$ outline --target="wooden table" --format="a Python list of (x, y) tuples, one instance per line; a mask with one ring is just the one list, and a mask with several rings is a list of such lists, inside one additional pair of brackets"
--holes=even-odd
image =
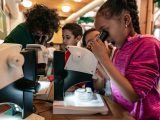
[(49, 103), (44, 101), (34, 100), (34, 104), (37, 110), (36, 113), (37, 114), (44, 117), (45, 119), (46, 120), (135, 120), (129, 115), (130, 114), (121, 107), (108, 98), (106, 97), (104, 97), (105, 100), (110, 110), (109, 114), (105, 115), (98, 114), (94, 115), (57, 115), (53, 114), (52, 108), (52, 103)]

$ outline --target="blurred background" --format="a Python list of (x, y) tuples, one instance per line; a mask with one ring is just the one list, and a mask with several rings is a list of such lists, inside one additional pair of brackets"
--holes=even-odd
[[(10, 33), (10, 32), (15, 26), (24, 21), (24, 17), (23, 13), (35, 4), (43, 4), (51, 8), (57, 9), (57, 11), (60, 16), (61, 22), (61, 26), (62, 26), (66, 23), (71, 22), (75, 22), (81, 25), (82, 26), (84, 31), (92, 27), (94, 27), (94, 18), (98, 9), (106, 0), (0, 0), (1, 9), (0, 10), (0, 39), (4, 39), (6, 35)], [(142, 34), (153, 34), (158, 38), (160, 38), (160, 0), (137, 0), (137, 4), (139, 9), (139, 13), (141, 30)], [(61, 32), (61, 28), (56, 36), (52, 39), (53, 43), (57, 44), (61, 44), (62, 43)]]

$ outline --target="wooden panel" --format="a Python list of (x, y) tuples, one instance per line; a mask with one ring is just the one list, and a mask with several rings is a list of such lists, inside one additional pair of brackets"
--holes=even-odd
[[(75, 2), (72, 0), (32, 0), (33, 4), (39, 3), (37, 4), (43, 4), (49, 7), (49, 8), (53, 8), (57, 9), (60, 16), (67, 17), (71, 14), (77, 11), (86, 5), (93, 0), (82, 0), (82, 2)], [(69, 13), (65, 13), (61, 11), (61, 6), (63, 5), (67, 5), (71, 6), (71, 11)]]
[(152, 34), (153, 29), (153, 25), (154, 17), (153, 19), (154, 13), (154, 0), (148, 0), (148, 4), (147, 15), (147, 22), (146, 33), (148, 34)]
[(140, 5), (140, 21), (141, 33), (144, 34), (151, 34), (152, 33), (153, 25), (153, 7), (154, 3), (153, 5), (153, 0), (141, 0)]
[(34, 100), (34, 104), (37, 110), (36, 113), (37, 114), (44, 117), (47, 120), (136, 120), (130, 116), (129, 113), (116, 103), (109, 99), (108, 97), (104, 96), (104, 99), (107, 105), (110, 109), (110, 110), (109, 114), (105, 115), (98, 114), (92, 115), (59, 115), (53, 114), (52, 107), (53, 109), (52, 103), (48, 103), (44, 101), (42, 101)]
[[(141, 28), (141, 33), (144, 34), (146, 33), (146, 24), (147, 24), (147, 14), (146, 14), (146, 11), (147, 11), (147, 0), (145, 0), (142, 2), (142, 0), (141, 0), (141, 2), (140, 2), (140, 28)], [(142, 4), (143, 3), (143, 4)]]

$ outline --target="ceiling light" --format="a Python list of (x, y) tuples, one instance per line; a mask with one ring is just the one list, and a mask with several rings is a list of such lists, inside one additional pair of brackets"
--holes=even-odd
[(81, 2), (83, 0), (74, 0), (74, 2)]
[(62, 11), (65, 12), (69, 12), (71, 9), (71, 7), (67, 5), (63, 5), (65, 6), (62, 6)]
[(28, 0), (23, 0), (22, 3), (23, 6), (28, 8), (32, 6), (32, 1)]

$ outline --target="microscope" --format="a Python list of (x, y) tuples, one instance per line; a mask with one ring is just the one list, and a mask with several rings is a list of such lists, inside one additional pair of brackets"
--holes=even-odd
[(18, 44), (15, 44), (5, 43), (0, 45), (0, 52), (1, 56), (0, 63), (0, 97), (0, 105), (5, 104), (7, 104), (11, 106), (12, 110), (12, 115), (14, 115), (17, 113), (21, 113), (21, 117), (24, 119), (30, 115), (34, 112), (33, 105), (33, 94), (37, 92), (40, 87), (40, 85), (37, 81), (37, 51), (29, 49), (27, 49), (21, 50), (22, 46)]
[(92, 92), (91, 88), (79, 88), (72, 92), (67, 92), (68, 89), (73, 86), (80, 83), (87, 82), (92, 82), (92, 78), (95, 73), (98, 62), (93, 53), (90, 51), (88, 49), (76, 46), (68, 46), (67, 48), (70, 53), (69, 59), (65, 61), (65, 53), (61, 51), (54, 51), (54, 95), (53, 110), (53, 114), (95, 114), (97, 113), (106, 114), (108, 113), (108, 109), (102, 97), (98, 94)]
[[(46, 66), (48, 62), (48, 57), (49, 53), (48, 49), (44, 46), (39, 44), (27, 44), (25, 50), (26, 51), (35, 51), (36, 53), (36, 64), (37, 70), (36, 68), (37, 77), (41, 76), (42, 75), (46, 75)], [(39, 79), (38, 77), (37, 79)]]

